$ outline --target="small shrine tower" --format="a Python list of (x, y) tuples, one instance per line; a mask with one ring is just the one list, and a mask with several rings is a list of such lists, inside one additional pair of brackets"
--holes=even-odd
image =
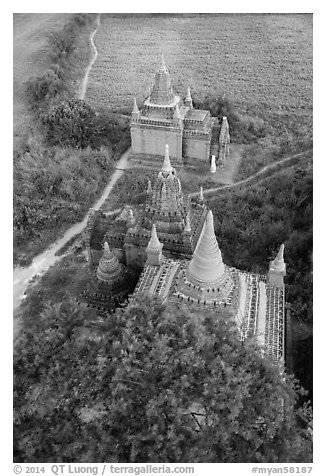
[(268, 275), (268, 280), (269, 284), (275, 286), (280, 287), (284, 287), (284, 277), (286, 274), (286, 265), (284, 261), (284, 244), (282, 244), (275, 259), (272, 261), (270, 263)]

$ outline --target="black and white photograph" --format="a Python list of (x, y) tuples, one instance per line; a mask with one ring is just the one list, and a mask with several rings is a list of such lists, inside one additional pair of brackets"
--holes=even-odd
[[(228, 463), (233, 465), (209, 466), (211, 474), (313, 473), (313, 16), (308, 2), (301, 12), (283, 11), (245, 11), (245, 5), (235, 11), (200, 10), (200, 5), (192, 3), (187, 11), (153, 12), (155, 5), (147, 4), (148, 13), (130, 10), (111, 13), (13, 13), (13, 163), (12, 167), (13, 233), (13, 472), (20, 473), (66, 474), (161, 473), (206, 474), (201, 463)], [(101, 2), (102, 10), (114, 8)], [(100, 7), (91, 3), (84, 10)]]

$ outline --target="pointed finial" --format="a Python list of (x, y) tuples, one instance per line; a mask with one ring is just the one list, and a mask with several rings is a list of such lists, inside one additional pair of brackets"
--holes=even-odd
[(200, 192), (199, 199), (200, 201), (204, 201), (203, 189), (202, 185), (200, 188)]
[(151, 235), (151, 236), (150, 240), (148, 244), (148, 248), (153, 249), (161, 249), (162, 246), (158, 238), (156, 228), (155, 222), (152, 226)]
[(160, 69), (166, 69), (166, 67), (163, 53), (162, 51), (161, 56), (161, 65)]
[(165, 156), (163, 165), (162, 170), (162, 171), (167, 172), (172, 172), (173, 168), (172, 168), (169, 156), (169, 147), (167, 143), (165, 146)]
[(279, 261), (284, 261), (284, 244), (281, 244), (279, 251), (276, 258)]
[(137, 104), (136, 97), (134, 97), (134, 104), (132, 112), (134, 114), (138, 114), (139, 112), (139, 110)]
[(187, 93), (186, 100), (190, 100), (191, 102), (192, 99), (190, 89), (190, 87), (187, 88)]
[(104, 242), (104, 251), (103, 256), (108, 257), (111, 252), (108, 242)]
[(215, 233), (214, 228), (214, 224), (213, 215), (211, 210), (209, 210), (206, 217), (206, 230), (211, 232)]
[(190, 275), (196, 278), (197, 280), (205, 282), (212, 282), (221, 279), (224, 273), (225, 269), (220, 249), (219, 248), (215, 234), (213, 216), (211, 209), (207, 214), (204, 226), (196, 247), (191, 261), (189, 264), (188, 268)]

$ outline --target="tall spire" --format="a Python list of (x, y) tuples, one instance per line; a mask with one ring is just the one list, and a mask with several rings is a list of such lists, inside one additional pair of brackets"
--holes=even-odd
[(159, 240), (157, 235), (155, 223), (152, 225), (151, 236), (150, 240), (146, 249), (147, 257), (147, 264), (153, 266), (160, 266), (162, 263), (164, 259), (162, 252), (163, 245)]
[(190, 108), (193, 108), (193, 104), (191, 95), (190, 91), (190, 87), (188, 87), (187, 91), (187, 95), (185, 101), (185, 105)]
[(207, 215), (202, 234), (198, 242), (192, 259), (189, 265), (188, 269), (190, 276), (194, 277), (198, 282), (209, 283), (215, 282), (221, 278), (225, 272), (225, 268), (215, 234), (214, 230), (213, 215), (210, 210)]
[(169, 173), (173, 171), (173, 167), (172, 167), (169, 156), (169, 146), (167, 143), (165, 146), (165, 153), (164, 162), (162, 167), (162, 171), (165, 172)]
[(138, 114), (139, 112), (139, 110), (137, 104), (136, 97), (134, 97), (134, 104), (132, 112), (132, 114)]
[(150, 103), (155, 105), (166, 105), (175, 104), (177, 99), (175, 95), (171, 86), (170, 74), (165, 64), (163, 53), (162, 55), (161, 64), (155, 75), (155, 81), (150, 96)]
[(153, 249), (161, 249), (162, 247), (162, 245), (159, 240), (157, 234), (156, 230), (156, 226), (154, 223), (152, 226), (150, 242), (149, 240), (148, 247), (148, 248)]
[(165, 70), (167, 69), (165, 64), (164, 55), (162, 51), (161, 56), (161, 64), (160, 69)]

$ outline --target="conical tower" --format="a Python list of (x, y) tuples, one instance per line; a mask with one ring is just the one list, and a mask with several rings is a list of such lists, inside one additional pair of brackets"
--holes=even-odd
[(155, 223), (152, 226), (151, 236), (150, 240), (146, 249), (147, 257), (147, 259), (146, 264), (154, 266), (160, 266), (162, 263), (164, 258), (162, 254), (162, 250), (163, 246), (160, 242), (157, 235)]
[(229, 295), (234, 286), (233, 280), (229, 271), (225, 265), (217, 242), (214, 230), (213, 216), (211, 211), (209, 211), (200, 237), (192, 258), (188, 266), (183, 275), (180, 279), (178, 285), (177, 293), (188, 300), (195, 302), (207, 304), (214, 304), (227, 303)]
[(150, 103), (158, 105), (168, 105), (174, 103), (175, 99), (175, 95), (172, 89), (171, 85), (170, 74), (168, 68), (166, 67), (163, 54), (162, 53), (161, 64), (158, 70), (155, 75), (155, 80), (153, 88), (151, 92), (150, 99)]
[(284, 277), (286, 274), (286, 265), (284, 261), (284, 244), (282, 244), (275, 259), (270, 262), (268, 277), (268, 280), (269, 284), (276, 286), (282, 287), (284, 284)]
[(197, 245), (192, 259), (188, 268), (188, 275), (198, 281), (205, 283), (212, 283), (219, 280), (223, 275), (225, 271), (225, 267), (222, 259), (221, 252), (218, 245), (214, 231), (213, 216), (211, 211), (209, 211), (206, 220), (202, 234)]

